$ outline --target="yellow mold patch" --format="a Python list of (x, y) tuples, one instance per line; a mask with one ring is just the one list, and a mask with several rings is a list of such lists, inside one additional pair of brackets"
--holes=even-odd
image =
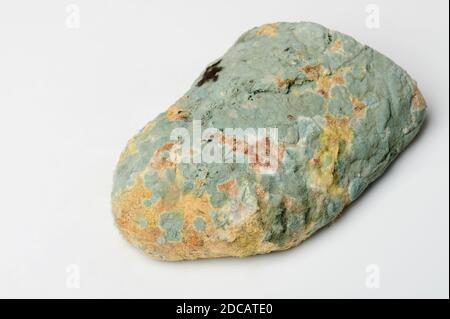
[[(138, 179), (134, 186), (113, 199), (113, 211), (116, 223), (127, 241), (137, 247), (155, 242), (158, 237), (162, 234), (161, 230), (155, 226), (157, 223), (155, 216), (149, 213), (148, 208), (143, 205), (143, 199), (152, 197), (152, 192), (145, 187), (142, 179)], [(144, 230), (137, 221), (141, 219), (146, 220), (148, 226)]]
[[(277, 246), (269, 247), (263, 241), (264, 233), (256, 214), (248, 218), (244, 224), (238, 225), (229, 225), (224, 233), (215, 226), (211, 218), (211, 212), (218, 211), (211, 206), (208, 192), (200, 196), (193, 193), (181, 193), (184, 178), (178, 169), (175, 181), (163, 197), (149, 206), (144, 205), (144, 200), (152, 197), (152, 191), (145, 186), (142, 177), (138, 179), (132, 188), (113, 198), (113, 210), (117, 225), (128, 242), (141, 249), (156, 259), (171, 260), (176, 260), (231, 256), (237, 256), (241, 257), (266, 252), (268, 248), (274, 250)], [(160, 239), (165, 235), (165, 231), (161, 226), (160, 218), (162, 213), (174, 212), (182, 215), (183, 221), (181, 241), (177, 242), (171, 241), (162, 243)], [(195, 220), (199, 218), (203, 219), (205, 227), (201, 232), (195, 228)]]
[(317, 92), (324, 97), (327, 98), (329, 97), (331, 88), (336, 85), (343, 85), (345, 84), (344, 75), (345, 70), (343, 69), (339, 69), (338, 71), (331, 75), (321, 76), (317, 81)]
[(345, 190), (337, 184), (335, 173), (335, 170), (339, 156), (342, 152), (346, 152), (351, 146), (353, 137), (353, 133), (349, 125), (350, 120), (348, 117), (338, 118), (332, 116), (330, 113), (325, 114), (326, 124), (320, 137), (320, 147), (319, 149), (309, 163), (310, 174), (312, 182), (315, 188), (334, 196), (345, 196)]
[(424, 98), (422, 94), (419, 89), (415, 85), (412, 101), (412, 109), (415, 111), (423, 110), (426, 106), (426, 103)]
[[(193, 193), (181, 194), (178, 186), (181, 182), (182, 178), (177, 176), (175, 183), (163, 198), (149, 206), (144, 206), (144, 199), (151, 198), (152, 192), (143, 183), (142, 179), (138, 179), (134, 187), (126, 191), (119, 196), (113, 199), (113, 210), (116, 218), (116, 222), (124, 236), (131, 244), (142, 249), (154, 257), (167, 260), (190, 259), (195, 259), (201, 257), (208, 252), (203, 251), (204, 235), (200, 234), (194, 229), (193, 222), (195, 218), (202, 217), (207, 226), (205, 231), (206, 235), (212, 231), (212, 223), (208, 213), (212, 210), (207, 194), (197, 198)], [(161, 214), (167, 212), (176, 212), (181, 213), (183, 217), (182, 242), (172, 242), (164, 244), (159, 244), (158, 239), (166, 233), (160, 226), (160, 218)], [(146, 227), (142, 227), (142, 221), (145, 221)]]
[(343, 75), (351, 69), (348, 67), (344, 67), (337, 70), (332, 74), (325, 68), (321, 65), (307, 65), (300, 68), (299, 67), (299, 71), (305, 74), (307, 80), (312, 81), (316, 81), (316, 91), (325, 98), (329, 98), (330, 94), (330, 90), (336, 85), (345, 85), (345, 80)]
[(302, 94), (301, 93), (298, 89), (294, 89), (291, 93), (293, 96), (298, 97)]

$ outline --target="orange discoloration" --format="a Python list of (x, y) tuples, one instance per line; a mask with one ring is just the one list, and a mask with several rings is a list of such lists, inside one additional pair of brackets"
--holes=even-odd
[(203, 246), (204, 242), (201, 235), (195, 232), (193, 232), (191, 231), (186, 237), (185, 244), (187, 247), (192, 249), (194, 248), (198, 248)]
[[(212, 233), (211, 220), (208, 214), (212, 209), (207, 195), (197, 196), (191, 193), (183, 194), (180, 192), (179, 185), (181, 182), (181, 177), (177, 176), (176, 182), (162, 199), (150, 206), (144, 206), (143, 200), (152, 196), (151, 190), (147, 189), (143, 183), (142, 179), (139, 179), (134, 186), (117, 197), (113, 199), (113, 208), (116, 218), (116, 222), (126, 239), (135, 246), (139, 247), (151, 255), (160, 258), (164, 255), (164, 259), (171, 260), (175, 260), (181, 258), (193, 259), (201, 257), (204, 242)], [(177, 212), (182, 214), (183, 218), (182, 242), (169, 242), (165, 244), (158, 243), (158, 239), (164, 235), (164, 231), (160, 226), (160, 214), (164, 212)], [(205, 230), (205, 234), (201, 234), (196, 231), (193, 226), (193, 220), (198, 217), (203, 218), (207, 226)], [(147, 222), (147, 227), (143, 228), (135, 221), (139, 219), (145, 219)], [(186, 247), (193, 248), (186, 251)], [(208, 253), (203, 250), (203, 254)]]
[(336, 85), (344, 85), (345, 83), (343, 76), (341, 72), (338, 72), (330, 76), (325, 76), (318, 79), (317, 84), (317, 92), (321, 95), (326, 98), (328, 98), (330, 94), (331, 88)]
[(226, 145), (229, 145), (235, 155), (239, 154), (243, 154), (252, 168), (260, 172), (275, 172), (282, 164), (284, 157), (285, 149), (285, 145), (275, 143), (268, 137), (263, 138), (251, 143), (244, 139), (238, 139), (234, 136), (224, 136), (223, 141)]
[(281, 77), (276, 77), (276, 79), (275, 79), (277, 87), (281, 88), (285, 88), (290, 86), (294, 81), (293, 79), (285, 79)]
[(415, 111), (423, 110), (426, 106), (426, 103), (424, 98), (422, 94), (419, 89), (415, 85), (412, 101), (412, 109)]
[[(284, 159), (285, 149), (285, 145), (281, 144), (276, 144), (275, 142), (271, 141), (269, 137), (265, 137), (267, 138), (257, 141), (258, 152), (256, 154), (256, 161), (250, 166), (257, 171), (262, 172), (276, 172), (282, 164)], [(260, 150), (265, 150), (265, 154), (260, 154), (263, 152)]]
[(161, 155), (165, 152), (170, 152), (175, 144), (173, 143), (167, 143), (158, 149), (153, 156), (150, 162), (151, 167), (157, 170), (174, 167), (176, 166), (176, 163), (171, 161), (170, 157), (162, 157)]
[[(180, 181), (178, 180), (161, 200), (150, 206), (143, 205), (143, 199), (151, 196), (151, 191), (144, 186), (142, 179), (139, 179), (132, 188), (113, 199), (116, 222), (124, 237), (133, 245), (140, 248), (150, 255), (157, 259), (174, 260), (206, 258), (228, 256), (246, 256), (263, 252), (268, 248), (262, 242), (264, 232), (256, 215), (249, 216), (242, 225), (229, 225), (227, 232), (222, 233), (228, 235), (220, 235), (223, 231), (215, 227), (211, 219), (210, 214), (213, 209), (206, 193), (200, 196), (190, 193), (185, 194), (181, 193), (178, 185)], [(166, 233), (160, 226), (160, 215), (165, 212), (177, 212), (183, 215), (182, 238), (180, 242), (160, 242), (159, 239)], [(200, 216), (205, 222), (206, 228), (201, 232), (195, 229), (193, 221)], [(143, 228), (135, 221), (139, 218), (144, 218), (147, 222), (147, 226)], [(233, 183), (229, 185), (223, 185), (224, 189), (229, 189)], [(277, 247), (271, 246), (272, 250)]]
[(218, 184), (217, 186), (218, 190), (222, 191), (223, 192), (228, 193), (232, 190), (235, 189), (237, 182), (236, 184), (236, 179), (233, 179), (221, 184)]
[(196, 178), (194, 182), (196, 188), (199, 188), (205, 185), (206, 181), (205, 179), (201, 178)]
[(222, 137), (221, 141), (226, 145), (227, 145), (231, 148), (234, 153), (240, 152), (244, 154), (248, 153), (248, 143), (244, 140), (246, 139), (238, 139), (234, 136), (230, 136), (223, 134)]
[[(335, 117), (329, 113), (328, 112), (325, 116), (326, 123), (328, 128), (330, 128), (336, 131), (340, 131), (343, 129), (347, 130), (346, 128), (348, 127), (350, 120), (348, 117), (340, 117), (342, 118)], [(345, 136), (349, 136), (349, 133), (346, 133)], [(350, 137), (346, 137), (347, 140)]]
[(331, 52), (336, 53), (341, 53), (345, 50), (343, 50), (343, 45), (342, 40), (336, 40), (329, 48)]
[(305, 74), (308, 81), (315, 81), (319, 79), (321, 76), (325, 74), (325, 70), (323, 66), (321, 65), (308, 65), (303, 67), (302, 67), (298, 70), (301, 72)]
[[(175, 181), (170, 187), (165, 196), (150, 206), (144, 206), (144, 199), (150, 198), (152, 194), (151, 190), (145, 187), (142, 177), (138, 179), (133, 187), (113, 198), (113, 210), (116, 217), (116, 222), (124, 237), (133, 245), (140, 248), (150, 255), (157, 259), (172, 260), (192, 259), (231, 256), (243, 256), (256, 254), (265, 250), (267, 245), (261, 246), (264, 233), (256, 215), (249, 216), (243, 224), (235, 225), (228, 225), (226, 231), (216, 228), (210, 216), (211, 212), (218, 209), (211, 206), (208, 193), (197, 195), (193, 193), (183, 193), (180, 189), (184, 182), (184, 178), (178, 170)], [(160, 225), (160, 215), (166, 212), (176, 212), (182, 215), (183, 220), (181, 241), (177, 242), (172, 241), (168, 242), (159, 240), (165, 235), (165, 231)], [(226, 191), (232, 191), (237, 188), (237, 181), (221, 184), (221, 188)], [(202, 218), (205, 223), (205, 229), (199, 232), (195, 227), (194, 222), (195, 218)], [(146, 221), (144, 228), (138, 224), (140, 220)], [(240, 209), (246, 209), (243, 205)]]
[(353, 118), (358, 119), (360, 119), (364, 117), (366, 113), (367, 109), (367, 105), (366, 105), (361, 101), (355, 97), (353, 97), (351, 101), (352, 101), (353, 109)]
[[(155, 242), (162, 233), (161, 229), (157, 225), (157, 220), (154, 215), (149, 214), (149, 210), (143, 204), (143, 199), (152, 197), (151, 191), (145, 187), (142, 179), (138, 179), (134, 187), (121, 194), (119, 199), (113, 201), (113, 211), (116, 218), (116, 222), (126, 239), (133, 245), (138, 245)], [(148, 227), (144, 229), (141, 228), (136, 221), (138, 217), (144, 217), (148, 223)]]
[(169, 121), (185, 120), (185, 119), (189, 118), (191, 112), (182, 110), (178, 105), (172, 105), (167, 111), (166, 115)]
[(299, 71), (305, 74), (307, 80), (312, 81), (316, 81), (316, 89), (319, 94), (326, 98), (329, 98), (332, 87), (336, 85), (345, 85), (344, 73), (348, 71), (348, 68), (342, 68), (331, 74), (328, 73), (330, 72), (321, 65), (308, 65), (299, 69)]
[(262, 26), (257, 30), (256, 34), (259, 36), (270, 36), (272, 37), (277, 36), (278, 32), (278, 24), (276, 23), (272, 23), (274, 24), (266, 24)]
[(280, 87), (286, 87), (288, 84), (288, 80), (280, 78), (277, 77), (276, 80), (277, 86)]
[(240, 190), (237, 184), (237, 183), (236, 179), (233, 179), (221, 184), (216, 185), (218, 190), (223, 192), (232, 198), (236, 198), (239, 194)]

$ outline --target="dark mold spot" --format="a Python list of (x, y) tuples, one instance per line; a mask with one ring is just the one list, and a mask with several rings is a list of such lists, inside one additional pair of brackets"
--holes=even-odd
[(209, 81), (213, 81), (213, 82), (217, 81), (218, 77), (218, 73), (224, 68), (219, 66), (219, 65), (221, 62), (221, 60), (219, 60), (219, 61), (213, 64), (206, 68), (205, 72), (203, 74), (202, 78), (197, 84), (198, 87), (202, 86), (204, 84)]
[(327, 39), (328, 45), (332, 43), (333, 41), (333, 36), (332, 34), (328, 32), (327, 35)]

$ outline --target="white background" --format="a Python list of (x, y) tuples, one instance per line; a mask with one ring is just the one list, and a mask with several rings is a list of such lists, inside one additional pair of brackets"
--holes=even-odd
[[(353, 297), (357, 298), (402, 297), (449, 297), (449, 82), (448, 1), (390, 1), (372, 0), (380, 7), (380, 29), (370, 29), (365, 25), (367, 1), (260, 1), (130, 1), (31, 1), (1, 1), (0, 9), (0, 297), (113, 297), (192, 298), (196, 297), (273, 298)], [(151, 119), (164, 110), (186, 91), (207, 64), (223, 54), (244, 31), (260, 24), (277, 21), (313, 21), (350, 35), (387, 55), (409, 72), (418, 82), (429, 105), (427, 123), (418, 138), (392, 166), (336, 223), (291, 251), (243, 259), (224, 259), (173, 263), (155, 262), (127, 244), (115, 228), (110, 210), (110, 198), (113, 170), (126, 141)], [(66, 6), (71, 3), (77, 4), (80, 11), (80, 28), (68, 28)], [(380, 288), (366, 287), (367, 267), (373, 263), (379, 268)], [(73, 273), (72, 263), (79, 271), (79, 288), (73, 288)]]

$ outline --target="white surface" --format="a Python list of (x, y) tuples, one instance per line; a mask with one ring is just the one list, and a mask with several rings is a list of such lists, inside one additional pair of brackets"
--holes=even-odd
[[(66, 1), (31, 1), (1, 1), (0, 8), (0, 144), (2, 148), (0, 160), (1, 191), (0, 222), (0, 297), (246, 297), (250, 298), (357, 297), (449, 297), (449, 182), (448, 1), (371, 1), (380, 7), (380, 29), (366, 28), (366, 1), (195, 1), (72, 1), (80, 8), (80, 29), (66, 28)], [(156, 262), (129, 246), (115, 229), (110, 211), (110, 195), (114, 166), (127, 140), (151, 118), (163, 111), (185, 92), (207, 64), (224, 53), (245, 30), (268, 21), (314, 21), (353, 36), (390, 57), (409, 72), (419, 83), (429, 105), (428, 121), (421, 134), (380, 180), (335, 223), (300, 246), (287, 252), (244, 259), (225, 259), (175, 263)], [(376, 263), (380, 270), (380, 289), (366, 288), (366, 266)], [(80, 289), (68, 288), (66, 267), (75, 263), (80, 271)]]

